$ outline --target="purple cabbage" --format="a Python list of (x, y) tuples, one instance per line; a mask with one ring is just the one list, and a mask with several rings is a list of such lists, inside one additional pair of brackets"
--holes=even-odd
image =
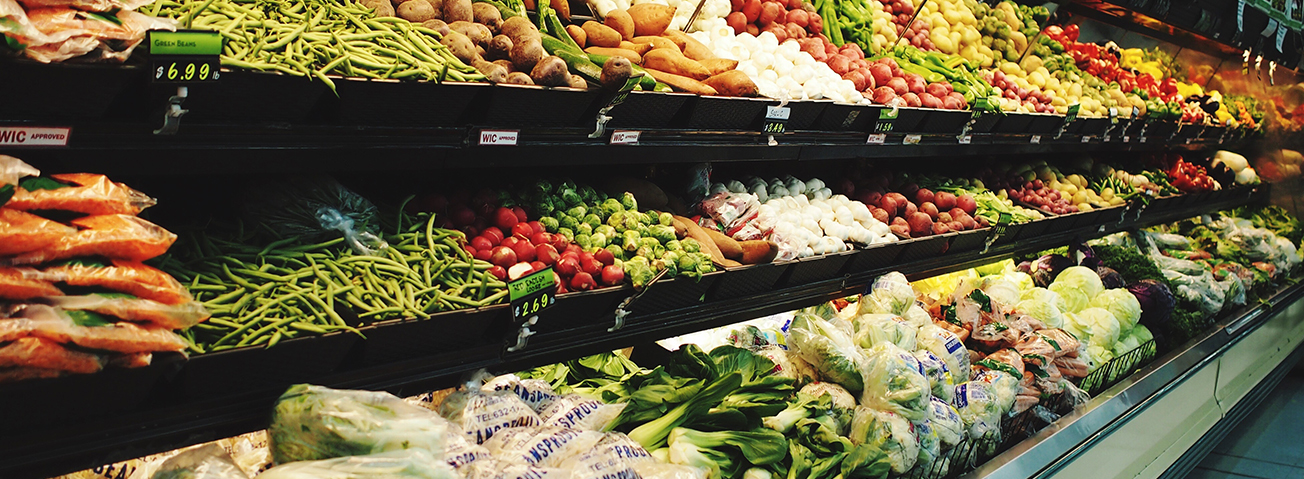
[(1101, 266), (1101, 262), (1092, 249), (1084, 241), (1077, 241), (1069, 246), (1069, 252), (1068, 257), (1080, 266), (1086, 267), (1094, 270)]
[(1168, 287), (1164, 284), (1158, 281), (1150, 279), (1142, 279), (1125, 287), (1138, 299), (1142, 309), (1142, 314), (1139, 322), (1156, 332), (1169, 322), (1172, 312), (1176, 305), (1176, 299)]
[(1038, 258), (1031, 266), (1031, 275), (1037, 287), (1047, 287), (1058, 275), (1062, 270), (1076, 265), (1071, 259), (1064, 256), (1056, 254), (1050, 254)]
[(1024, 261), (1019, 263), (1016, 267), (1016, 271), (1031, 275), (1032, 270), (1031, 265), (1032, 267), (1032, 262), (1028, 261)]
[(1126, 282), (1120, 273), (1111, 268), (1104, 266), (1098, 266), (1095, 269), (1103, 284), (1106, 289), (1122, 288), (1126, 286)]

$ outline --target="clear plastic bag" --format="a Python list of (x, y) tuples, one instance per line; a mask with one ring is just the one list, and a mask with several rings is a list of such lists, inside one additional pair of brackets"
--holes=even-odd
[(80, 296), (56, 296), (45, 298), (41, 302), (66, 310), (74, 310), (91, 311), (128, 321), (149, 323), (168, 329), (185, 329), (193, 326), (208, 318), (210, 314), (201, 303), (193, 302), (171, 305), (164, 304), (149, 300), (126, 297), (121, 297), (99, 294)]
[(74, 219), (70, 222), (81, 229), (74, 234), (62, 237), (37, 250), (21, 254), (0, 262), (12, 265), (28, 265), (81, 256), (103, 256), (109, 258), (136, 261), (144, 261), (164, 254), (176, 239), (176, 235), (143, 219), (129, 215), (99, 215)]
[(949, 370), (953, 372), (957, 381), (961, 381), (970, 369), (970, 360), (968, 350), (954, 333), (932, 324), (920, 328), (917, 337), (918, 348), (927, 350), (943, 360)]
[(570, 479), (571, 472), (565, 469), (557, 468), (547, 468), (515, 463), (491, 458), (468, 464), (459, 468), (458, 472), (467, 479)]
[(250, 185), (247, 191), (246, 213), (253, 221), (267, 225), (282, 237), (301, 236), (308, 239), (324, 239), (342, 236), (353, 251), (359, 254), (372, 255), (386, 246), (383, 240), (371, 231), (378, 226), (378, 210), (370, 201), (344, 187), (332, 178), (321, 176), (310, 176), (276, 180), (268, 180)]
[(877, 345), (866, 352), (865, 387), (860, 404), (886, 411), (890, 411), (900, 415), (911, 421), (921, 421), (926, 419), (931, 395), (931, 387), (918, 360), (910, 353), (890, 343), (885, 342)]
[(146, 32), (150, 30), (161, 30), (174, 31), (179, 23), (172, 19), (148, 16), (134, 11), (123, 10), (91, 16), (82, 11), (64, 7), (50, 7), (30, 10), (28, 16), (29, 23), (46, 35), (37, 42), (30, 44), (24, 51), (25, 56), (44, 63), (57, 62), (84, 55), (88, 56), (87, 60), (98, 60), (122, 61), (129, 57), (134, 48), (144, 41)]
[(282, 464), (346, 456), (354, 456), (408, 449), (424, 449), (429, 457), (442, 463), (446, 436), (454, 431), (451, 424), (431, 411), (408, 403), (390, 393), (369, 391), (341, 390), (312, 385), (298, 384), (290, 387), (277, 401), (268, 430), (270, 447), (275, 463)]
[[(55, 210), (68, 211), (92, 215), (122, 214), (135, 215), (147, 208), (156, 204), (156, 200), (123, 184), (110, 181), (105, 175), (86, 173), (53, 174), (47, 178), (24, 180), (6, 207), (21, 210)], [(35, 188), (28, 191), (27, 187)]]
[[(9, 319), (0, 320), (0, 340), (19, 338), (29, 336), (43, 338), (59, 343), (72, 343), (84, 348), (118, 352), (128, 354), (165, 351), (183, 351), (187, 346), (185, 340), (169, 329), (148, 325), (138, 325), (127, 322), (107, 322), (95, 312), (69, 312), (51, 306), (35, 304), (23, 304), (15, 306), (0, 315)], [(72, 313), (77, 313), (75, 321)]]
[(515, 393), (537, 413), (540, 413), (554, 401), (561, 398), (546, 381), (535, 379), (527, 379), (523, 380), (513, 374), (508, 374), (495, 377), (487, 382), (482, 388), (486, 391), (511, 391)]
[(23, 337), (0, 347), (0, 368), (13, 367), (22, 367), (83, 374), (95, 373), (103, 368), (102, 358), (94, 354), (70, 350), (58, 343), (47, 339), (34, 337)]
[[(17, 185), (21, 178), (29, 176), (38, 176), (42, 173), (37, 169), (17, 158), (5, 155), (0, 155), (0, 186), (7, 185)], [(0, 0), (0, 18), (10, 17), (16, 9), (17, 13), (23, 13), (23, 9), (11, 0)], [(11, 28), (18, 23), (0, 22), (0, 36), (11, 32), (4, 28)], [(5, 204), (0, 201), (0, 205)]]
[(76, 229), (23, 211), (7, 208), (0, 208), (0, 256), (9, 256), (38, 250), (61, 239), (76, 233)]
[(43, 278), (38, 271), (27, 268), (16, 268), (0, 266), (0, 299), (20, 300), (27, 300), (40, 297), (59, 296), (63, 294), (53, 283)]
[(942, 444), (947, 448), (955, 446), (966, 438), (966, 428), (956, 409), (948, 402), (935, 397), (930, 399), (930, 407), (929, 416), (933, 429), (937, 433)]
[(593, 431), (603, 431), (623, 411), (626, 405), (622, 403), (610, 404), (575, 394), (570, 394), (557, 399), (538, 413), (545, 425), (573, 429)]
[(497, 432), (483, 444), (495, 458), (504, 461), (541, 467), (560, 467), (562, 462), (569, 458), (592, 450), (604, 437), (604, 433), (548, 426), (507, 428)]
[(184, 449), (170, 457), (149, 462), (134, 472), (130, 479), (172, 479), (176, 478), (197, 479), (250, 479), (235, 462), (231, 455), (221, 447), (213, 442)]
[(903, 315), (916, 301), (916, 294), (904, 275), (896, 271), (877, 277), (871, 286), (870, 293), (862, 296), (859, 302), (859, 313), (864, 314), (886, 314)]
[(916, 350), (914, 354), (929, 381), (933, 397), (939, 397), (944, 401), (950, 401), (954, 392), (955, 380), (948, 367), (938, 356), (927, 350)]
[[(35, 45), (45, 44), (50, 40), (30, 22), (23, 7), (13, 0), (0, 0), (0, 36), (4, 37), (17, 47), (23, 49)], [(13, 162), (5, 159), (17, 160), (17, 158), (7, 157), (0, 157), (0, 185), (16, 183), (16, 179), (12, 180), (10, 175), (16, 171), (9, 167)]]
[(438, 407), (439, 414), (461, 429), (475, 444), (483, 444), (502, 429), (540, 426), (544, 423), (539, 416), (517, 393), (510, 390), (483, 391), (483, 380), (488, 375), (480, 370), (463, 388), (445, 398)]
[(853, 323), (855, 330), (854, 339), (857, 345), (863, 348), (871, 348), (882, 342), (888, 342), (906, 350), (911, 351), (916, 349), (916, 338), (918, 327), (911, 325), (899, 316), (891, 314), (865, 314), (856, 317)]
[(722, 228), (725, 234), (732, 237), (748, 224), (757, 218), (760, 205), (755, 195), (744, 193), (718, 193), (702, 201), (698, 207), (699, 211), (715, 220)]
[(366, 455), (341, 457), (332, 459), (294, 462), (275, 467), (259, 475), (258, 479), (460, 479), (460, 475), (455, 469), (431, 455), (428, 451), (420, 449), (406, 449)]
[(855, 444), (866, 444), (879, 448), (887, 455), (893, 471), (903, 473), (910, 470), (918, 461), (919, 453), (919, 441), (911, 423), (899, 415), (889, 412), (876, 410), (865, 406), (858, 406), (856, 410), (849, 438)]
[(841, 385), (853, 394), (858, 394), (864, 390), (865, 383), (862, 371), (865, 359), (863, 355), (846, 332), (830, 323), (812, 314), (803, 312), (796, 315), (790, 332), (792, 343), (803, 359), (818, 371), (821, 378)]
[(994, 432), (999, 432), (1002, 411), (998, 404), (996, 398), (986, 383), (967, 382), (956, 386), (956, 389), (952, 403), (967, 429), (969, 437), (978, 439)]
[(22, 5), (29, 9), (48, 7), (62, 7), (75, 8), (82, 11), (105, 12), (116, 10), (135, 10), (140, 7), (152, 4), (154, 0), (30, 0), (18, 0)]
[(188, 290), (170, 275), (158, 269), (136, 261), (112, 260), (106, 263), (89, 260), (78, 259), (46, 267), (42, 271), (46, 279), (75, 286), (96, 286), (169, 305), (179, 305), (192, 302), (193, 297)]

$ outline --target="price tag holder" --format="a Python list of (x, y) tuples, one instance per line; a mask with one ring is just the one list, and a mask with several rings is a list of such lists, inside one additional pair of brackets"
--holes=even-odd
[(1139, 143), (1146, 143), (1146, 137), (1143, 136), (1138, 139)]
[(1030, 139), (1030, 144), (1040, 144), (1041, 142), (1041, 135), (1032, 135)]
[(0, 146), (11, 147), (67, 147), (71, 129), (70, 127), (0, 127)]
[(479, 142), (478, 144), (484, 146), (516, 146), (519, 135), (519, 130), (482, 130), (480, 133)]
[(959, 137), (958, 143), (964, 145), (966, 145), (971, 144), (972, 140), (972, 135), (965, 135), (960, 138)]
[(877, 133), (889, 133), (893, 131), (894, 120), (898, 118), (899, 110), (896, 106), (890, 109), (883, 109), (879, 111), (879, 118), (875, 125), (874, 131)]
[(219, 33), (210, 31), (148, 31), (147, 36), (151, 61), (151, 82), (156, 83), (189, 84), (215, 82), (220, 79), (220, 56), (223, 46), (223, 39)]
[(920, 143), (921, 139), (921, 135), (917, 134), (907, 134), (903, 140), (903, 144), (908, 145), (916, 145)]
[(1129, 143), (1130, 141), (1130, 136), (1123, 136), (1122, 139), (1124, 143)]
[(1088, 135), (1081, 137), (1081, 143), (1088, 143), (1090, 142), (1092, 137)]
[(542, 311), (554, 305), (556, 301), (556, 286), (553, 269), (550, 267), (520, 278), (508, 284), (510, 303), (514, 320), (524, 321), (531, 317), (536, 316)]
[(763, 126), (763, 132), (769, 134), (779, 134), (784, 133), (791, 114), (791, 108), (784, 106), (767, 106), (766, 111), (765, 122)]
[(1074, 104), (1069, 106), (1065, 117), (1065, 122), (1071, 122), (1076, 120), (1078, 113), (1080, 109), (1080, 104)]
[(886, 138), (886, 134), (878, 133), (868, 135), (866, 144), (883, 144)]
[(638, 144), (641, 133), (640, 131), (616, 130), (612, 132), (609, 144), (614, 145), (636, 145)]

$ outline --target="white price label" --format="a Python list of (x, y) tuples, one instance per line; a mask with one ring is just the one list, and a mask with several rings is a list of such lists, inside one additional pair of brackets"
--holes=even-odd
[(1084, 136), (1080, 139), (1082, 143), (1086, 143), (1090, 142), (1091, 138), (1091, 136)]
[(1146, 137), (1143, 136), (1139, 138), (1139, 143), (1146, 143)]
[(1124, 143), (1129, 143), (1130, 141), (1130, 136), (1123, 136), (1122, 138)]
[(60, 147), (67, 146), (71, 128), (65, 127), (0, 127), (0, 145), (9, 146), (36, 147)]
[(610, 144), (615, 145), (634, 145), (638, 144), (639, 139), (641, 132), (639, 131), (615, 130), (612, 134), (610, 141)]
[(959, 144), (971, 144), (972, 139), (972, 135), (965, 135), (959, 139)]
[(498, 145), (513, 146), (517, 144), (519, 134), (519, 130), (482, 130), (480, 136), (479, 145)]
[(915, 134), (909, 134), (904, 137), (903, 144), (910, 145), (915, 145), (920, 143), (921, 139), (921, 135)]
[(883, 144), (886, 138), (886, 134), (880, 134), (870, 134), (867, 139), (867, 144)]
[(1192, 138), (1186, 138), (1184, 143), (1188, 145), (1192, 143)]
[(773, 120), (788, 120), (790, 117), (790, 107), (767, 106), (766, 115), (766, 119)]
[(1102, 142), (1103, 142), (1107, 143), (1111, 141), (1111, 136), (1109, 135), (1104, 135), (1102, 138)]
[(1030, 143), (1033, 144), (1040, 144), (1041, 140), (1041, 135), (1032, 135), (1030, 139)]

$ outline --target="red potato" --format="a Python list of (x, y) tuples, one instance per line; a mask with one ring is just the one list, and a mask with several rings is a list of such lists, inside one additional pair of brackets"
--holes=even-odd
[(786, 3), (786, 8), (790, 10), (802, 10), (804, 4), (804, 0), (788, 0), (782, 3)]
[(951, 231), (963, 231), (968, 229), (962, 222), (953, 220), (947, 224)]
[(488, 270), (488, 272), (500, 280), (504, 280), (504, 281), (508, 279), (508, 274), (506, 269), (502, 267), (497, 265), (492, 265)]
[(767, 2), (762, 5), (762, 8), (757, 20), (758, 24), (763, 27), (768, 26), (781, 16), (786, 16), (786, 11), (783, 6), (777, 3)]
[(741, 11), (745, 15), (747, 23), (751, 24), (757, 21), (762, 11), (762, 2), (759, 0), (746, 0)]
[(904, 77), (911, 92), (917, 95), (925, 92), (926, 90), (927, 83), (921, 75), (913, 73), (906, 73)]
[(898, 192), (889, 192), (884, 194), (884, 197), (891, 197), (896, 203), (899, 209), (904, 208), (904, 206), (908, 201), (904, 195)]
[(936, 216), (937, 221), (945, 223), (950, 223), (953, 219), (952, 215), (947, 212), (939, 212)]
[(878, 86), (873, 92), (873, 97), (872, 99), (874, 103), (885, 105), (892, 100), (898, 98), (893, 88), (886, 86)]
[(959, 218), (959, 222), (963, 225), (965, 229), (974, 229), (978, 227), (977, 221), (973, 218), (967, 215)]
[(731, 12), (740, 12), (744, 8), (746, 1), (744, 0), (731, 0)]
[(799, 26), (794, 23), (788, 23), (785, 27), (786, 34), (789, 39), (798, 39), (805, 38), (807, 33), (804, 27)]
[(754, 36), (758, 35), (760, 31), (758, 27), (754, 24), (748, 24), (747, 27), (747, 33), (752, 34), (750, 35)]
[(918, 107), (923, 106), (918, 95), (912, 92), (908, 92), (900, 96), (905, 100), (906, 106), (911, 107)]
[(951, 215), (952, 218), (957, 220), (963, 216), (967, 216), (967, 214), (961, 209), (957, 207), (952, 207), (947, 213)]
[(910, 227), (910, 235), (913, 237), (927, 236), (933, 233), (933, 221), (931, 217), (921, 212), (916, 212), (907, 216), (907, 222)]
[(526, 223), (517, 223), (511, 227), (512, 236), (524, 240), (528, 240), (534, 233), (533, 229)]
[(863, 50), (858, 46), (860, 45), (850, 42), (846, 43), (839, 51), (846, 56), (849, 52), (851, 56), (859, 60), (863, 60), (865, 57)]
[(887, 87), (891, 88), (897, 96), (903, 96), (909, 92), (909, 88), (906, 80), (900, 77), (896, 77), (892, 77), (884, 83)]
[(876, 208), (871, 211), (873, 217), (878, 221), (884, 223), (888, 223), (890, 220), (890, 215), (887, 214), (887, 211), (880, 208)]
[(822, 18), (819, 14), (815, 13), (809, 13), (808, 18), (808, 24), (807, 28), (814, 34), (818, 34), (823, 31), (823, 23)]
[(851, 81), (857, 91), (865, 91), (868, 84), (864, 76), (858, 71), (850, 71), (843, 74), (842, 77), (845, 80)]
[(927, 108), (941, 109), (945, 106), (943, 102), (935, 96), (925, 92), (919, 94), (920, 103), (922, 107)]
[(536, 248), (527, 241), (520, 241), (510, 248), (515, 252), (517, 260), (523, 262), (535, 261)]
[(931, 202), (921, 202), (919, 206), (919, 212), (927, 214), (931, 218), (935, 219), (939, 216), (939, 211), (935, 204)]
[(903, 217), (895, 217), (889, 225), (889, 229), (900, 238), (906, 239), (911, 237), (911, 229), (909, 224)]
[(959, 110), (964, 108), (963, 99), (957, 99), (948, 95), (942, 101), (942, 108), (950, 110)]
[(889, 217), (896, 216), (901, 207), (894, 197), (890, 196), (882, 196), (878, 203), (879, 208), (883, 210)]
[(740, 11), (736, 11), (731, 13), (726, 17), (726, 21), (736, 35), (743, 33), (747, 31), (747, 22), (746, 15)]
[(804, 10), (798, 8), (796, 9), (792, 9), (788, 11), (785, 19), (785, 23), (795, 24), (803, 28), (807, 27), (809, 24), (809, 14)]
[[(765, 27), (763, 31), (770, 32), (776, 36), (780, 44), (786, 41), (788, 37), (786, 27), (777, 23), (771, 23)], [(771, 2), (766, 5), (773, 5)]]
[(966, 194), (958, 197), (956, 200), (956, 206), (972, 216), (976, 211), (976, 200), (970, 195)]
[(550, 244), (541, 244), (535, 247), (535, 259), (546, 265), (553, 265), (560, 259), (558, 252), (554, 246)]
[(825, 53), (830, 56), (837, 55), (838, 51), (837, 47), (830, 42), (825, 42), (824, 47)]
[(834, 55), (828, 59), (827, 63), (832, 70), (837, 74), (842, 75), (848, 72), (850, 68), (850, 58), (840, 55)]
[(940, 210), (950, 210), (956, 206), (957, 197), (952, 193), (944, 191), (936, 192), (934, 202)]
[(490, 256), (489, 262), (496, 265), (508, 268), (517, 263), (517, 259), (515, 251), (511, 247), (505, 246), (498, 246), (493, 249)]
[(951, 231), (949, 226), (945, 223), (939, 222), (933, 223), (931, 230), (933, 234), (942, 234), (947, 233)]
[(876, 81), (869, 67), (862, 67), (857, 69), (866, 80), (866, 87), (861, 91), (866, 91), (874, 89), (878, 86)]
[(924, 188), (920, 188), (915, 191), (914, 197), (916, 202), (921, 204), (927, 202), (933, 202), (935, 198), (935, 194), (931, 190)]
[(911, 202), (907, 202), (904, 207), (901, 213), (901, 216), (908, 218), (915, 213), (919, 211), (915, 203)]

